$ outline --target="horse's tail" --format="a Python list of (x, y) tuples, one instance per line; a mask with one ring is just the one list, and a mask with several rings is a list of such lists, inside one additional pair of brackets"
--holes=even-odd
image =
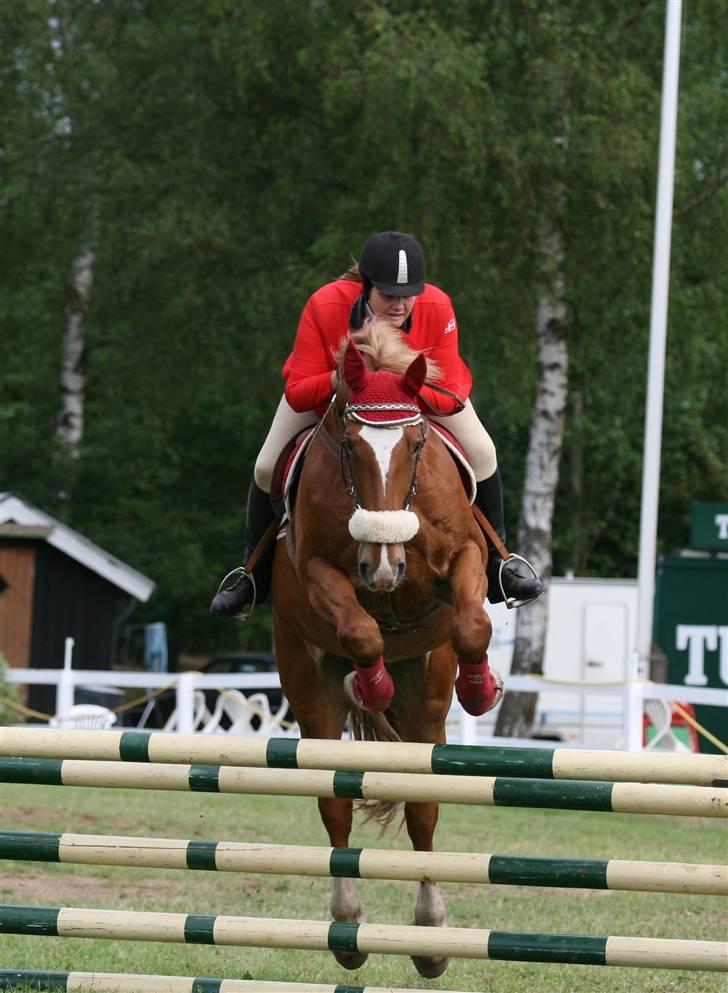
[[(370, 741), (402, 741), (399, 734), (384, 714), (371, 712), (362, 708), (353, 693), (352, 687), (354, 672), (345, 676), (344, 685), (345, 694), (349, 704), (348, 724), (351, 738), (355, 740)], [(403, 807), (403, 801), (367, 800), (360, 800), (356, 802), (356, 809), (364, 814), (364, 824), (373, 821), (380, 825), (381, 835), (389, 828)], [(398, 834), (404, 823), (403, 815), (397, 828)]]

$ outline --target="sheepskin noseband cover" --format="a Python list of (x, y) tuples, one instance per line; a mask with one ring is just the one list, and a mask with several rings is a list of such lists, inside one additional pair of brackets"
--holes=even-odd
[(404, 510), (390, 511), (370, 511), (359, 507), (349, 520), (349, 532), (356, 541), (361, 542), (379, 544), (402, 544), (412, 539), (419, 530), (419, 519), (414, 512)]

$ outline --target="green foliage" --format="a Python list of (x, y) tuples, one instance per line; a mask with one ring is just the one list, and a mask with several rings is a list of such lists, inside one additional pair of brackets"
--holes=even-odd
[[(496, 441), (505, 485), (508, 530), (515, 533), (534, 384), (538, 222), (561, 182), (568, 197), (557, 213), (566, 248), (565, 277), (569, 305), (570, 401), (554, 531), (555, 571), (628, 576), (636, 567), (664, 15), (660, 0), (633, 7), (618, 0), (364, 1), (354, 4), (288, 0), (108, 1), (30, 0), (0, 6), (4, 114), (0, 316), (4, 344), (0, 383), (0, 477), (2, 485), (39, 504), (156, 580), (159, 592), (136, 619), (166, 619), (173, 642), (190, 652), (270, 644), (266, 610), (245, 628), (211, 618), (206, 609), (219, 577), (240, 561), (247, 480), (281, 392), (280, 371), (307, 295), (346, 267), (370, 232), (391, 227), (414, 231), (425, 245), (429, 277), (454, 297), (464, 353), (475, 374), (474, 402)], [(685, 543), (689, 500), (723, 498), (727, 490), (726, 334), (726, 36), (715, 29), (727, 0), (686, 4), (664, 427), (660, 538), (663, 550)], [(55, 443), (59, 363), (68, 280), (82, 241), (92, 237), (95, 254), (93, 290), (85, 319), (87, 384), (83, 445), (70, 506), (58, 501), (64, 467)], [(554, 87), (568, 97), (567, 155), (554, 143)]]

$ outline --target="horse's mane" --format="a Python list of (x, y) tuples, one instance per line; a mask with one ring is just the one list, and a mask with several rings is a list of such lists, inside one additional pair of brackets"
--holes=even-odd
[[(342, 341), (336, 354), (337, 366), (341, 364), (349, 340), (353, 341), (364, 356), (366, 365), (373, 370), (385, 370), (397, 373), (404, 373), (419, 352), (409, 346), (402, 332), (393, 328), (389, 322), (382, 318), (375, 317), (366, 320), (361, 330), (351, 331)], [(427, 380), (436, 381), (442, 378), (442, 372), (437, 362), (427, 357)]]

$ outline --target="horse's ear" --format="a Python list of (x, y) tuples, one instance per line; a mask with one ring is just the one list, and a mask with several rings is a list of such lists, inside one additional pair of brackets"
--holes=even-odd
[(412, 362), (402, 377), (401, 382), (404, 390), (413, 397), (418, 396), (425, 382), (427, 371), (427, 363), (424, 354), (420, 353)]
[(360, 351), (354, 342), (350, 341), (347, 347), (344, 357), (344, 377), (347, 384), (353, 392), (359, 392), (364, 389), (370, 376), (369, 370), (367, 369)]

